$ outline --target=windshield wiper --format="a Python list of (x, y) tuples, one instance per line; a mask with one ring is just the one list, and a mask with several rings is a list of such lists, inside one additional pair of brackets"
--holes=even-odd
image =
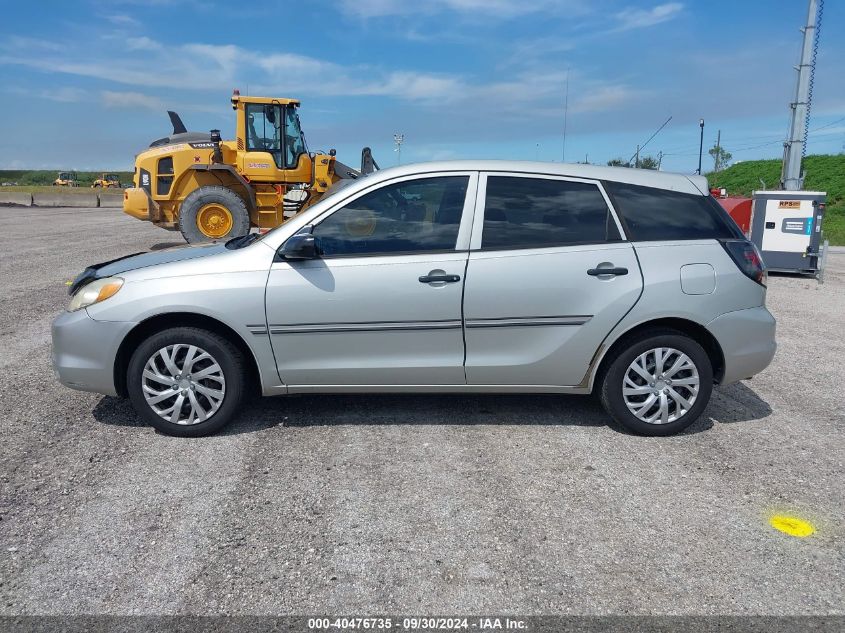
[(236, 237), (229, 240), (224, 244), (227, 249), (233, 250), (242, 248), (252, 243), (260, 237), (258, 233), (252, 233), (245, 235)]

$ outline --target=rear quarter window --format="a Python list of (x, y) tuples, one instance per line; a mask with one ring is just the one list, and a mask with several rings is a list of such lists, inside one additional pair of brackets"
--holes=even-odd
[(736, 225), (716, 201), (710, 196), (683, 193), (622, 183), (604, 182), (605, 187), (612, 197), (614, 206), (624, 222), (630, 241), (686, 240), (739, 238), (743, 237)]

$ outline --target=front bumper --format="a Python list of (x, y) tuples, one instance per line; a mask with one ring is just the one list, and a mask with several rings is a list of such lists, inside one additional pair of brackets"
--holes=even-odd
[(723, 352), (725, 363), (724, 374), (719, 384), (729, 384), (752, 376), (762, 371), (771, 363), (776, 351), (776, 343), (775, 338), (776, 322), (774, 318), (764, 306), (730, 312), (717, 317), (706, 326), (719, 343)]
[(52, 324), (52, 358), (53, 366), (59, 380), (63, 385), (78, 390), (95, 392), (113, 396), (117, 394), (114, 382), (114, 363), (120, 344), (135, 324), (130, 322), (96, 321), (89, 316), (86, 309), (73, 312), (64, 312), (55, 318)]

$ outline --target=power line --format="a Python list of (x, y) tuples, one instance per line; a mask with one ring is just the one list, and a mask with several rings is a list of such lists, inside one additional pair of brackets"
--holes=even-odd
[[(748, 151), (777, 144), (783, 143), (782, 137), (778, 136), (777, 140), (774, 140), (758, 144), (754, 144), (747, 146), (741, 146), (730, 151), (734, 152), (739, 152)], [(664, 156), (690, 156), (697, 155), (697, 152), (690, 151), (686, 152), (681, 150), (693, 150), (693, 145), (678, 148), (674, 151), (664, 152)], [(845, 121), (845, 116), (808, 131), (808, 136), (813, 135), (817, 132), (832, 127), (837, 124)], [(775, 135), (762, 135), (760, 136), (741, 137), (735, 140), (740, 142), (757, 138), (774, 138)]]
[(631, 157), (628, 162), (629, 163), (639, 154), (658, 133), (671, 121), (672, 117), (673, 116), (669, 116), (665, 122), (652, 134), (646, 142), (638, 146), (637, 150)]
[(845, 121), (845, 117), (842, 117), (838, 119), (825, 125), (815, 128), (809, 131), (808, 133), (810, 133), (831, 127), (841, 122)]

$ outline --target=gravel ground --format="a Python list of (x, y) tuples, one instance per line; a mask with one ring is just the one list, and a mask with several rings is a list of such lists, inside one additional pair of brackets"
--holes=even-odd
[[(845, 413), (841, 398), (845, 375), (845, 254), (831, 254), (825, 284), (783, 275), (770, 280), (769, 305), (778, 320), (779, 351), (772, 366), (753, 380), (716, 390), (704, 417), (684, 435), (668, 438), (637, 438), (608, 425), (602, 409), (591, 398), (550, 396), (325, 396), (257, 400), (225, 434), (199, 440), (171, 439), (141, 425), (125, 401), (61, 388), (51, 373), (49, 323), (67, 302), (64, 282), (88, 264), (178, 241), (177, 236), (124, 216), (119, 210), (1, 209), (0, 401), (3, 409), (0, 482), (0, 614), (371, 614), (375, 613), (644, 614), (845, 614)], [(801, 540), (771, 529), (767, 518), (775, 511), (795, 513), (815, 523), (817, 534)]]

